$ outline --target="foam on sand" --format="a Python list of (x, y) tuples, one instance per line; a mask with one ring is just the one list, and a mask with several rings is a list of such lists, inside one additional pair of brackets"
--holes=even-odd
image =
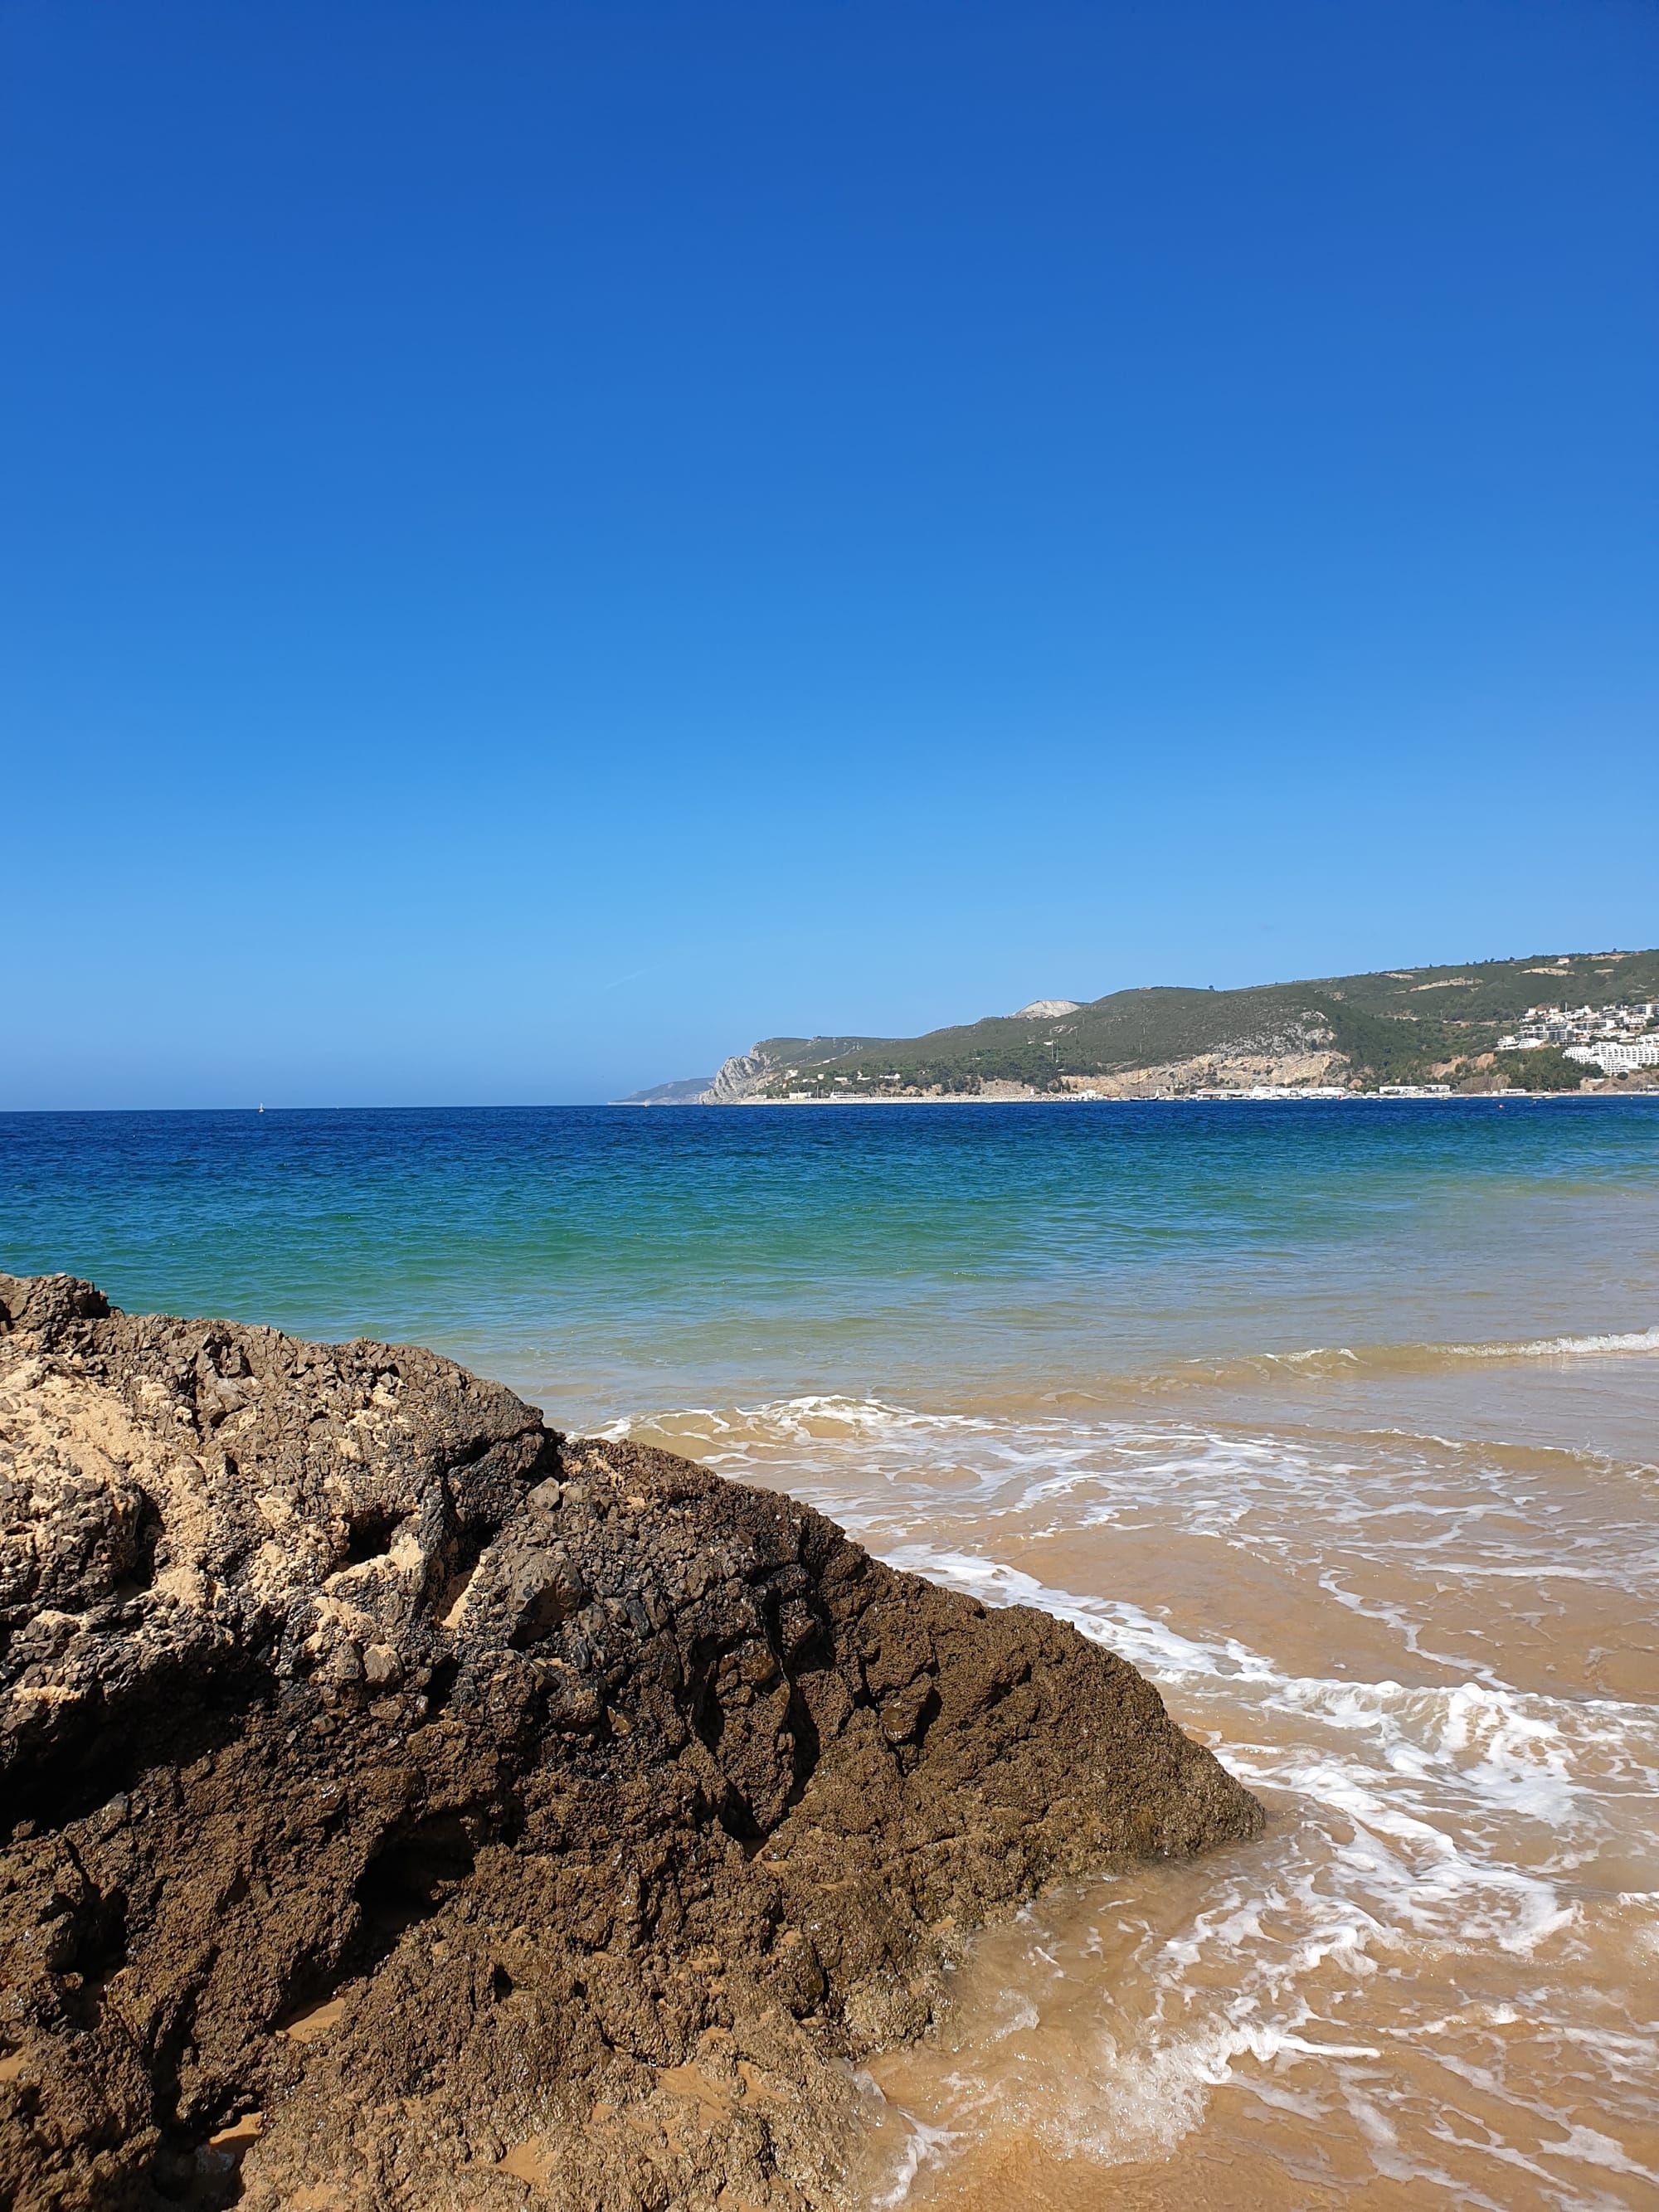
[[(874, 2063), (894, 2144), (885, 2202), (1005, 2203), (1021, 2161), (1054, 2160), (1054, 2202), (1089, 2202), (1064, 2175), (1097, 2167), (1135, 2168), (1135, 2203), (1190, 2203), (1203, 2158), (1232, 2160), (1230, 2205), (1316, 2201), (1377, 2181), (1471, 2204), (1638, 2205), (1659, 2185), (1650, 2081), (1659, 2070), (1652, 1975), (1658, 1944), (1659, 1682), (1641, 1678), (1659, 1549), (1653, 1471), (1605, 1456), (1395, 1431), (1356, 1437), (1215, 1422), (925, 1412), (882, 1401), (807, 1395), (744, 1408), (684, 1413), (640, 1425), (724, 1469), (806, 1494), (896, 1566), (958, 1588), (989, 1606), (1034, 1605), (1132, 1660), (1270, 1808), (1268, 1840), (1191, 1881), (1181, 1869), (1107, 1877), (980, 1939), (958, 1972), (938, 2045)], [(1577, 1359), (1659, 1350), (1659, 1332), (1493, 1346), (1493, 1356)], [(1472, 1367), (1489, 1347), (1452, 1347)], [(1596, 1686), (1630, 1675), (1629, 1695)]]

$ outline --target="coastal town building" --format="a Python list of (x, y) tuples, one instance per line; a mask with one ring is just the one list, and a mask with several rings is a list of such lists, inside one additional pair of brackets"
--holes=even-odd
[(1571, 1045), (1565, 1048), (1565, 1058), (1594, 1067), (1608, 1075), (1633, 1073), (1639, 1068), (1659, 1067), (1659, 1036), (1627, 1042), (1611, 1041), (1596, 1045)]
[[(1514, 1033), (1499, 1038), (1496, 1049), (1500, 1052), (1533, 1050), (1553, 1044), (1568, 1048), (1633, 1043), (1645, 1036), (1659, 1019), (1659, 1001), (1621, 1003), (1598, 1008), (1586, 1005), (1573, 1010), (1557, 1005), (1531, 1006)], [(1659, 1062), (1641, 1060), (1628, 1065), (1654, 1065)], [(1583, 1053), (1572, 1052), (1571, 1056), (1583, 1058)]]

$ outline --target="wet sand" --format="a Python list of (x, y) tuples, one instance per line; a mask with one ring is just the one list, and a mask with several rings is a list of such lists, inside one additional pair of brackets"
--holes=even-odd
[(727, 1470), (808, 1495), (890, 1560), (998, 1601), (1041, 1604), (1125, 1654), (1158, 1681), (1178, 1720), (1222, 1756), (1270, 1808), (1267, 1839), (1191, 1865), (1138, 1869), (1048, 1899), (969, 1949), (939, 2035), (871, 2068), (882, 2102), (858, 2154), (872, 2206), (1090, 2208), (1348, 2206), (1638, 2207), (1659, 2203), (1659, 1474), (1652, 1462), (1659, 1340), (1640, 1334), (1578, 1348), (1434, 1348), (1122, 1389), (1109, 1412), (1010, 1407), (934, 1414), (829, 1399), (661, 1420), (649, 1432)]

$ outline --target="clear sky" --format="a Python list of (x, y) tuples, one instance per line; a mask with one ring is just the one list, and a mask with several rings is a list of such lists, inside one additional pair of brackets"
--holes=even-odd
[(1659, 13), (1632, 0), (5, 0), (0, 6), (0, 890), (7, 942), (0, 1106), (578, 1101), (696, 1073), (772, 1031), (913, 1031), (1048, 996), (1159, 981), (1225, 985), (1408, 963), (1659, 941), (1655, 521)]

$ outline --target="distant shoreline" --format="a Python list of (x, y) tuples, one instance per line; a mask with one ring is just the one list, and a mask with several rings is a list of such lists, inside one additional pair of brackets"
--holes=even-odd
[(1377, 1091), (1255, 1094), (1245, 1091), (1152, 1095), (1136, 1097), (1066, 1093), (1012, 1097), (964, 1094), (900, 1096), (877, 1094), (803, 1098), (750, 1097), (738, 1100), (687, 1102), (619, 1100), (608, 1103), (643, 1110), (684, 1111), (688, 1106), (720, 1111), (756, 1108), (837, 1109), (858, 1106), (1030, 1106), (1245, 1104), (1343, 1105), (1361, 1103), (1422, 1105), (1634, 1099), (1659, 1100), (1659, 1088), (1568, 1091), (1518, 1091), (1390, 1095)]
[(723, 1060), (714, 1078), (690, 1076), (635, 1091), (614, 1103), (799, 1103), (850, 1095), (939, 1103), (1054, 1100), (1061, 1086), (1075, 1098), (1330, 1097), (1360, 1087), (1364, 1095), (1565, 1091), (1601, 1076), (1659, 1079), (1659, 946), (1641, 951), (1529, 956), (1451, 969), (1407, 968), (1226, 989), (1167, 985), (1119, 989), (1097, 999), (1037, 998), (1014, 1010), (903, 1037), (833, 1031), (763, 1036)]

